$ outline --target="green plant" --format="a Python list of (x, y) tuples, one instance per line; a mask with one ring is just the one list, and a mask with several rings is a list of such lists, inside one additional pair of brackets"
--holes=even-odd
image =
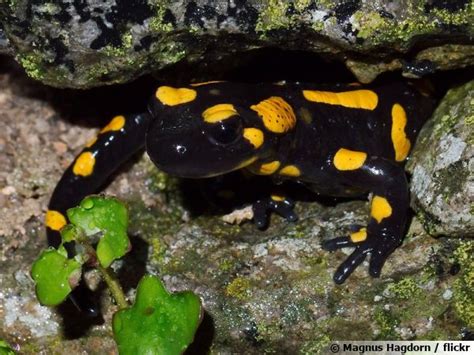
[(7, 343), (1, 339), (0, 340), (0, 355), (15, 355), (15, 353)]
[[(118, 281), (110, 267), (114, 261), (124, 256), (130, 249), (130, 242), (127, 235), (128, 215), (126, 207), (117, 199), (98, 196), (89, 196), (82, 201), (79, 206), (69, 209), (66, 213), (71, 224), (66, 225), (61, 231), (62, 243), (57, 250), (51, 247), (43, 251), (33, 265), (31, 273), (36, 283), (36, 295), (43, 305), (54, 306), (63, 302), (78, 283), (82, 274), (82, 266), (88, 264), (98, 269), (120, 309), (113, 316), (113, 330), (120, 354), (181, 354), (192, 341), (202, 316), (200, 299), (190, 291), (173, 294), (168, 293), (159, 278), (149, 275), (143, 277), (138, 286), (134, 305), (129, 304)], [(63, 243), (75, 243), (76, 256), (70, 258)], [(2, 350), (0, 342), (0, 355)]]

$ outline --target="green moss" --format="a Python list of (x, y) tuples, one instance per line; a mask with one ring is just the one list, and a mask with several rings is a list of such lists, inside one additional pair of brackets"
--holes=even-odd
[[(469, 126), (474, 124), (474, 112), (470, 112), (472, 113), (468, 115), (466, 115), (464, 120), (466, 125), (470, 125)], [(474, 107), (474, 99), (471, 99), (470, 102), (470, 106), (473, 107)]]
[(122, 34), (121, 39), (122, 45), (117, 47), (110, 45), (108, 45), (102, 49), (102, 52), (109, 56), (114, 57), (124, 57), (128, 52), (131, 47), (132, 49), (133, 41), (133, 37), (131, 33), (129, 32), (125, 32), (127, 33)]
[(164, 15), (167, 8), (170, 2), (166, 0), (165, 1), (161, 0), (152, 0), (154, 1), (149, 1), (150, 5), (155, 11), (155, 16), (151, 19), (149, 23), (149, 27), (152, 31), (157, 32), (168, 32), (173, 30), (172, 24), (163, 22)]
[(328, 335), (322, 335), (318, 334), (315, 338), (315, 339), (309, 341), (303, 344), (300, 350), (300, 354), (302, 355), (325, 354), (327, 350), (327, 346), (331, 343), (331, 340)]
[[(455, 299), (454, 304), (454, 308), (458, 317), (465, 323), (468, 328), (472, 329), (474, 326), (474, 297), (471, 290), (468, 289), (464, 282), (464, 278), (460, 278), (458, 282), (455, 283), (454, 288)], [(474, 273), (471, 273), (470, 278), (474, 278)]]
[(196, 250), (192, 249), (186, 249), (178, 253), (173, 254), (168, 258), (166, 258), (166, 262), (159, 263), (160, 269), (163, 273), (183, 275), (189, 272), (193, 273), (199, 279), (202, 277), (207, 277), (210, 275), (206, 275), (207, 269), (207, 265), (208, 260), (203, 255), (199, 254)]
[[(281, 324), (278, 322), (258, 322), (257, 321), (256, 326), (258, 330), (258, 335), (256, 336), (256, 340), (261, 342), (265, 342), (271, 339), (277, 338), (281, 336)], [(272, 352), (273, 351), (268, 352), (271, 354)]]
[[(474, 110), (471, 109), (469, 113), (465, 116), (465, 124), (469, 130), (469, 134), (467, 139), (467, 143), (471, 145), (474, 145), (474, 127), (469, 127), (473, 125), (474, 125)], [(474, 108), (474, 99), (471, 99), (469, 105), (470, 103), (471, 108)]]
[(259, 15), (256, 26), (256, 31), (265, 33), (272, 30), (289, 27), (291, 23), (291, 19), (286, 16), (286, 14), (289, 4), (287, 1), (279, 0), (268, 0), (268, 4)]
[(372, 37), (375, 33), (379, 33), (384, 31), (389, 25), (388, 21), (379, 14), (380, 13), (375, 12), (357, 11), (354, 15), (354, 27), (359, 30), (358, 37), (365, 39)]
[(411, 299), (415, 297), (418, 297), (421, 291), (416, 282), (412, 277), (402, 278), (400, 281), (388, 285), (387, 290), (390, 294), (401, 300), (406, 300)]
[(311, 27), (314, 31), (318, 32), (322, 32), (324, 29), (324, 21), (322, 20), (316, 20), (318, 21), (314, 21), (311, 25)]
[(317, 3), (319, 8), (330, 9), (328, 10), (333, 10), (334, 8), (337, 4), (338, 3), (333, 0), (316, 0)]
[(425, 17), (421, 16), (402, 21), (397, 25), (393, 24), (387, 27), (385, 31), (381, 34), (379, 36), (373, 37), (373, 44), (377, 45), (381, 44), (385, 42), (398, 42), (405, 46), (409, 46), (409, 41), (416, 35), (421, 35), (425, 33), (433, 32), (436, 26), (433, 22), (427, 22)]
[(13, 12), (11, 13), (15, 13), (19, 3), (19, 0), (9, 0), (8, 4), (10, 9)]
[(328, 262), (328, 258), (324, 255), (316, 255), (312, 256), (308, 256), (304, 258), (304, 262), (306, 266), (307, 265), (311, 267), (311, 272), (313, 275), (315, 271), (319, 273), (318, 271), (322, 271), (326, 273), (327, 273)]
[(428, 263), (422, 270), (420, 274), (418, 275), (420, 282), (420, 284), (426, 284), (430, 282), (434, 281), (437, 279), (436, 266), (434, 263)]
[(472, 11), (471, 13), (467, 6), (464, 10), (453, 12), (449, 11), (445, 9), (433, 9), (430, 14), (439, 19), (441, 22), (452, 25), (466, 25), (470, 17), (472, 20)]
[(285, 233), (287, 237), (295, 239), (303, 239), (307, 237), (308, 233), (308, 224), (307, 226), (304, 222), (300, 223), (289, 225), (289, 229), (287, 233)]
[(301, 12), (304, 10), (311, 4), (312, 0), (294, 0), (293, 3), (294, 7), (296, 11)]
[(178, 178), (169, 175), (156, 168), (152, 163), (146, 165), (147, 173), (149, 177), (146, 182), (146, 185), (149, 191), (153, 193), (171, 193), (178, 190), (179, 180)]
[(206, 262), (207, 262), (206, 256), (201, 255), (198, 251), (193, 249), (189, 250), (185, 250), (184, 255), (179, 259), (182, 261), (183, 267), (181, 273), (192, 271), (198, 275), (205, 275), (207, 266)]
[[(145, 59), (138, 57), (126, 55), (130, 51), (126, 51), (123, 47), (116, 47), (108, 46), (103, 49), (104, 57), (96, 63), (85, 68), (83, 76), (80, 78), (84, 85), (97, 85), (97, 83), (106, 81), (109, 83), (122, 83), (123, 81), (141, 71), (144, 64)], [(123, 66), (124, 61), (126, 63), (129, 71), (125, 69), (121, 72), (117, 71), (117, 66)]]
[[(436, 110), (433, 116), (436, 120), (435, 126), (433, 132), (433, 139), (439, 139), (443, 134), (451, 132), (459, 121), (459, 117), (464, 117), (470, 122), (474, 121), (471, 101), (473, 101), (472, 96), (474, 92), (474, 80), (464, 85), (450, 90), (443, 99), (442, 102)], [(472, 98), (466, 100), (466, 96)]]
[[(448, 204), (457, 193), (463, 192), (465, 184), (470, 175), (469, 169), (463, 166), (463, 161), (458, 161), (441, 170), (440, 170), (436, 176), (435, 181), (440, 191), (434, 195), (440, 194)], [(455, 179), (451, 178), (455, 175)]]
[[(32, 341), (28, 341), (21, 345), (21, 349), (22, 353), (27, 354), (38, 354), (42, 352), (44, 352), (44, 348), (40, 345), (40, 343)], [(48, 345), (49, 349), (56, 349), (62, 347), (63, 347), (63, 341), (60, 337), (56, 337), (53, 339), (49, 339), (50, 341)], [(0, 354), (5, 355), (1, 351), (0, 349)]]
[(411, 40), (414, 36), (437, 32), (440, 23), (447, 25), (469, 25), (469, 10), (458, 11), (454, 13), (444, 10), (436, 9), (426, 14), (423, 2), (407, 2), (407, 6), (405, 20), (394, 22), (396, 21), (384, 18), (376, 12), (358, 11), (354, 14), (354, 27), (359, 30), (358, 37), (364, 39), (370, 40), (372, 45), (379, 45), (387, 42), (400, 44), (405, 47), (411, 45)]
[[(437, 328), (436, 328), (422, 335), (418, 336), (417, 335), (417, 340), (434, 341), (438, 341), (448, 339), (453, 339), (453, 335), (445, 329)], [(456, 329), (455, 332), (458, 332), (458, 329)]]
[(169, 40), (157, 46), (157, 48), (153, 50), (152, 56), (154, 57), (156, 63), (161, 63), (163, 66), (168, 64), (172, 64), (176, 63), (182, 59), (186, 56), (186, 51), (184, 46), (180, 43), (176, 41)]
[(438, 124), (435, 129), (435, 133), (437, 136), (441, 136), (442, 132), (446, 133), (452, 131), (459, 119), (455, 116), (450, 114), (446, 114), (441, 117), (441, 118), (440, 122)]
[(219, 265), (219, 270), (224, 271), (222, 272), (230, 271), (232, 268), (234, 264), (234, 262), (228, 259), (224, 259)]
[(152, 247), (152, 253), (151, 257), (153, 260), (161, 263), (163, 261), (164, 255), (167, 249), (167, 247), (160, 238), (153, 238), (150, 243)]
[(470, 329), (474, 328), (474, 241), (470, 240), (461, 243), (454, 253), (454, 258), (461, 265), (461, 270), (458, 279), (455, 281), (453, 289), (453, 304), (457, 315)]
[(167, 249), (167, 245), (163, 240), (163, 236), (175, 234), (182, 225), (182, 220), (181, 218), (183, 211), (180, 206), (172, 206), (165, 211), (159, 210), (158, 208), (148, 209), (140, 199), (128, 201), (129, 209), (129, 219), (130, 231), (132, 234), (136, 231), (140, 231), (140, 233), (153, 248), (152, 255), (151, 256), (154, 261), (162, 266), (164, 254)]
[(432, 235), (436, 235), (436, 233), (441, 222), (437, 217), (430, 213), (426, 211), (424, 211), (420, 208), (417, 213), (416, 216), (417, 218), (423, 226), (427, 233)]
[[(168, 40), (161, 42), (157, 42), (152, 45), (152, 53), (147, 56), (131, 54), (131, 49), (133, 46), (133, 39), (131, 33), (127, 33), (122, 36), (123, 45), (119, 47), (107, 46), (101, 51), (103, 58), (97, 62), (82, 69), (84, 73), (80, 79), (85, 85), (89, 85), (106, 82), (111, 83), (119, 83), (123, 82), (129, 78), (135, 77), (144, 70), (144, 67), (149, 61), (150, 56), (154, 58), (154, 62), (159, 64), (160, 68), (170, 64), (174, 64), (183, 58), (187, 54), (182, 48), (182, 44), (175, 41)], [(117, 67), (121, 67), (123, 71), (117, 71)]]
[(416, 61), (424, 61), (428, 60), (434, 63), (437, 63), (445, 69), (466, 67), (471, 65), (474, 54), (474, 48), (472, 45), (454, 44), (444, 44), (440, 46), (430, 47), (423, 50), (416, 54)]
[(40, 5), (40, 7), (36, 10), (43, 13), (47, 13), (51, 15), (57, 14), (61, 10), (59, 6), (51, 2)]
[(376, 307), (374, 314), (374, 320), (379, 328), (380, 332), (375, 339), (383, 340), (381, 339), (389, 339), (394, 340), (399, 339), (399, 336), (395, 329), (401, 323), (390, 311), (386, 310), (381, 307)]
[(228, 224), (223, 221), (220, 216), (215, 216), (203, 215), (194, 219), (194, 223), (195, 223), (205, 230), (210, 235), (214, 238), (223, 238), (231, 240), (241, 232), (242, 226), (235, 224)]
[(16, 60), (21, 64), (28, 76), (32, 78), (37, 80), (41, 80), (44, 76), (44, 72), (43, 68), (44, 64), (40, 54), (34, 52), (30, 54), (17, 54)]
[(250, 282), (248, 279), (241, 277), (236, 277), (232, 282), (228, 284), (225, 291), (227, 296), (236, 298), (240, 300), (247, 300), (250, 295)]

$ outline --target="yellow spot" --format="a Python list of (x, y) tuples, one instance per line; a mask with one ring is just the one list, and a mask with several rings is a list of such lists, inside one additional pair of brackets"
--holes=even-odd
[(277, 194), (273, 194), (270, 196), (272, 200), (279, 202), (284, 201), (285, 199), (285, 197), (281, 195)]
[(46, 213), (45, 219), (45, 223), (47, 227), (53, 230), (58, 231), (65, 225), (67, 224), (66, 219), (63, 214), (57, 211), (53, 210), (48, 210)]
[(349, 150), (344, 148), (338, 150), (333, 159), (333, 163), (336, 168), (341, 171), (354, 170), (360, 168), (364, 163), (366, 159), (367, 155), (366, 153), (362, 152)]
[(350, 234), (350, 238), (353, 243), (356, 243), (361, 242), (366, 240), (367, 236), (367, 230), (366, 228), (362, 228), (358, 231)]
[(270, 175), (277, 171), (280, 166), (280, 162), (278, 161), (272, 161), (267, 163), (261, 164), (254, 164), (250, 169), (251, 172), (258, 175)]
[(159, 101), (165, 105), (172, 106), (178, 105), (193, 101), (196, 98), (197, 94), (196, 90), (185, 88), (175, 88), (167, 86), (160, 86), (156, 92), (156, 97)]
[(395, 152), (395, 161), (403, 161), (407, 156), (409, 152), (411, 145), (410, 140), (407, 138), (405, 130), (407, 119), (406, 113), (404, 109), (400, 104), (397, 103), (393, 105), (391, 115), (392, 113), (392, 122), (391, 137), (393, 145)]
[(279, 171), (280, 176), (281, 175), (289, 176), (293, 177), (297, 177), (301, 175), (300, 169), (294, 165), (288, 165), (284, 167)]
[(125, 124), (125, 117), (121, 115), (114, 117), (100, 132), (100, 133), (104, 133), (110, 131), (117, 131), (123, 128)]
[(262, 101), (256, 105), (252, 105), (250, 108), (258, 113), (258, 114), (262, 119), (265, 127), (270, 131), (276, 133), (283, 133), (288, 131), (296, 125), (296, 117), (292, 108), (283, 98), (274, 96)]
[(73, 167), (73, 173), (76, 175), (84, 176), (85, 177), (91, 175), (93, 171), (95, 163), (95, 159), (94, 155), (90, 152), (82, 152), (76, 160)]
[(313, 102), (323, 103), (333, 105), (338, 105), (350, 108), (373, 110), (377, 107), (378, 101), (378, 97), (376, 93), (370, 90), (358, 90), (343, 92), (313, 91), (315, 90), (303, 90), (303, 94), (306, 99)]
[(236, 115), (238, 115), (238, 113), (232, 104), (217, 104), (206, 109), (202, 114), (204, 121), (210, 123), (216, 123)]
[(85, 146), (86, 148), (90, 148), (91, 147), (96, 143), (97, 139), (97, 137), (94, 137), (88, 141)]
[(245, 128), (243, 132), (243, 134), (244, 138), (250, 142), (254, 147), (254, 148), (258, 148), (263, 144), (264, 140), (264, 136), (263, 132), (259, 129), (255, 128)]
[(372, 217), (377, 220), (378, 223), (382, 223), (380, 222), (385, 218), (390, 217), (392, 213), (392, 208), (386, 198), (376, 195), (375, 195), (372, 200), (371, 207), (371, 217)]
[(194, 83), (190, 84), (190, 86), (195, 87), (197, 87), (211, 84), (225, 82), (223, 81), (208, 81), (206, 82)]

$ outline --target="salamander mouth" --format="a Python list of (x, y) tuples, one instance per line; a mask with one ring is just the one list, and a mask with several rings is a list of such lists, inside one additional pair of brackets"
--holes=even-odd
[(249, 165), (256, 160), (251, 151), (245, 151), (238, 147), (234, 149), (227, 147), (223, 147), (211, 144), (201, 133), (197, 132), (183, 136), (179, 134), (169, 135), (148, 135), (146, 141), (146, 146), (147, 152), (153, 162), (160, 170), (171, 175), (187, 178), (201, 178), (217, 176), (239, 169)]

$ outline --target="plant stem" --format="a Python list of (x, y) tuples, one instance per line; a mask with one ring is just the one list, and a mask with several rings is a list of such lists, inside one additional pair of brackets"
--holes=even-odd
[(89, 243), (86, 239), (78, 239), (78, 242), (85, 247), (86, 251), (93, 259), (97, 261), (96, 265), (94, 265), (101, 274), (118, 306), (119, 306), (119, 309), (124, 309), (130, 307), (127, 301), (124, 293), (115, 275), (111, 269), (102, 267), (97, 259), (96, 251)]
[(103, 278), (109, 288), (112, 295), (120, 309), (126, 309), (129, 305), (127, 301), (124, 293), (119, 283), (112, 270), (108, 268), (103, 268), (101, 265), (97, 265), (97, 268), (102, 275)]

